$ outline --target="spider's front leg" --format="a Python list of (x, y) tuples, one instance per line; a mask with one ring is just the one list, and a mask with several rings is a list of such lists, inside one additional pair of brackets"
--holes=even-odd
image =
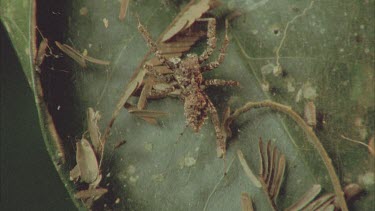
[(138, 21), (138, 29), (147, 43), (147, 44), (150, 48), (150, 49), (155, 55), (159, 60), (161, 63), (172, 69), (176, 68), (173, 62), (169, 61), (167, 58), (163, 56), (160, 50), (158, 50), (156, 43), (153, 41), (149, 33), (139, 20)]
[(222, 157), (225, 155), (226, 151), (226, 137), (222, 129), (220, 122), (218, 113), (215, 107), (207, 95), (206, 95), (208, 106), (208, 111), (210, 112), (211, 116), (212, 123), (213, 123), (216, 135), (217, 151), (217, 157)]
[(226, 53), (227, 48), (229, 44), (229, 39), (227, 33), (228, 26), (228, 22), (226, 19), (225, 24), (225, 37), (221, 48), (220, 51), (218, 58), (217, 57), (216, 61), (210, 62), (210, 63), (206, 65), (201, 68), (201, 72), (209, 71), (213, 69), (218, 67), (224, 60)]
[(214, 18), (201, 18), (203, 19), (198, 19), (195, 21), (206, 21), (207, 23), (207, 47), (204, 52), (200, 55), (198, 60), (200, 64), (201, 63), (202, 63), (208, 59), (209, 57), (213, 52), (216, 47), (216, 43), (217, 41), (215, 35), (216, 37), (216, 19)]

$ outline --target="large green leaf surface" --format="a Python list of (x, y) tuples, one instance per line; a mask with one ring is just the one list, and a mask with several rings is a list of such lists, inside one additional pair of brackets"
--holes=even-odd
[[(220, 112), (228, 105), (233, 109), (240, 107), (246, 102), (269, 99), (289, 105), (302, 115), (304, 106), (313, 97), (321, 122), (315, 130), (329, 154), (343, 185), (353, 182), (359, 183), (367, 193), (349, 207), (355, 210), (370, 210), (374, 196), (374, 161), (366, 147), (342, 139), (341, 135), (366, 143), (374, 133), (374, 26), (374, 1), (270, 1), (229, 0), (211, 13), (218, 17), (218, 33), (219, 47), (224, 35), (223, 18), (232, 11), (239, 11), (242, 15), (230, 21), (229, 34), (231, 40), (225, 61), (220, 67), (206, 74), (204, 78), (215, 78), (240, 81), (242, 87), (222, 88), (211, 88), (206, 91)], [(322, 184), (325, 192), (333, 192), (332, 185), (322, 161), (300, 128), (288, 118), (266, 109), (255, 110), (240, 117), (234, 124), (234, 137), (229, 140), (226, 159), (227, 175), (223, 177), (224, 161), (216, 157), (216, 145), (214, 129), (209, 119), (198, 134), (186, 127), (182, 100), (167, 98), (161, 100), (149, 101), (147, 109), (167, 111), (169, 116), (161, 118), (157, 126), (148, 124), (124, 110), (116, 120), (107, 143), (102, 167), (103, 179), (102, 186), (109, 188), (110, 193), (97, 203), (98, 208), (105, 206), (116, 209), (149, 210), (240, 210), (240, 192), (249, 192), (257, 210), (267, 210), (271, 208), (263, 191), (252, 184), (245, 174), (236, 156), (237, 148), (243, 151), (251, 169), (257, 174), (259, 166), (258, 138), (269, 139), (286, 155), (287, 167), (285, 177), (277, 204), (280, 209), (287, 207), (314, 184)], [(93, 107), (101, 113), (100, 127), (105, 128), (118, 101), (137, 66), (149, 49), (137, 30), (136, 12), (155, 40), (169, 24), (187, 1), (144, 1), (131, 1), (125, 23), (118, 20), (119, 1), (73, 1), (54, 11), (42, 11), (37, 15), (53, 12), (66, 18), (66, 28), (59, 41), (68, 44), (81, 51), (86, 49), (91, 57), (112, 61), (108, 67), (91, 64), (85, 70), (65, 55), (50, 60), (44, 71), (43, 82), (47, 104), (66, 147), (69, 161), (65, 168), (72, 168), (74, 164), (74, 153), (72, 147), (86, 129), (86, 108)], [(21, 64), (27, 55), (21, 55), (20, 35), (14, 34), (14, 44), (20, 55)], [(272, 72), (279, 62), (284, 74), (276, 77)], [(2, 19), (4, 25), (10, 25), (15, 19), (6, 14)], [(206, 45), (203, 39), (193, 51), (200, 53)], [(304, 87), (310, 87), (299, 100), (298, 91)], [(127, 140), (126, 144), (117, 149), (113, 147), (122, 140)], [(269, 83), (270, 89), (261, 89), (265, 83)], [(82, 8), (87, 8), (87, 15), (81, 15)], [(122, 199), (117, 205), (113, 202), (118, 198)], [(13, 28), (6, 27), (11, 36)], [(26, 72), (33, 71), (25, 65)], [(12, 5), (3, 0), (2, 4)], [(61, 55), (55, 47), (56, 54)]]
[(31, 70), (32, 64), (30, 43), (31, 37), (30, 30), (30, 26), (32, 14), (31, 2), (26, 0), (22, 1), (16, 1), (0, 0), (0, 19), (9, 34), (18, 56), (22, 67), (26, 76), (28, 80), (29, 85), (31, 86), (32, 82), (31, 76), (32, 74)]

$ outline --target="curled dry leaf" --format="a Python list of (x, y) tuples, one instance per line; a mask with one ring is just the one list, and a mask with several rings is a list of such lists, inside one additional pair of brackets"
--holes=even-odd
[(188, 28), (199, 18), (206, 12), (211, 9), (216, 7), (220, 5), (219, 1), (215, 0), (203, 0), (199, 1), (195, 4), (194, 5), (194, 0), (192, 0), (185, 8), (176, 18), (169, 30), (163, 36), (161, 40), (161, 42), (166, 42), (180, 32), (181, 32)]
[(99, 112), (94, 110), (93, 108), (89, 107), (87, 111), (87, 118), (88, 130), (90, 135), (90, 139), (93, 146), (94, 150), (96, 154), (99, 154), (100, 151), (102, 147), (101, 148), (101, 143), (100, 136), (101, 136), (99, 127), (98, 126), (98, 119), (99, 121), (101, 117)]
[(244, 192), (242, 193), (241, 194), (241, 203), (242, 211), (251, 211), (255, 210), (253, 208), (252, 201), (248, 193)]

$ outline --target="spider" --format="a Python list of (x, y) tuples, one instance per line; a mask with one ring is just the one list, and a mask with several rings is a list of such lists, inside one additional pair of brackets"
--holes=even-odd
[[(162, 54), (146, 29), (139, 21), (138, 28), (139, 31), (158, 60), (170, 70), (170, 74), (165, 76), (157, 72), (152, 64), (147, 63), (143, 66), (151, 77), (146, 80), (139, 100), (142, 108), (145, 103), (145, 99), (159, 98), (174, 95), (178, 96), (184, 103), (184, 113), (187, 125), (191, 127), (195, 132), (199, 132), (209, 113), (211, 114), (211, 119), (215, 128), (217, 144), (217, 156), (222, 157), (226, 151), (226, 137), (221, 126), (217, 110), (204, 90), (210, 86), (238, 86), (240, 82), (229, 80), (214, 79), (204, 80), (202, 73), (210, 71), (218, 67), (224, 60), (227, 47), (229, 43), (229, 39), (227, 35), (227, 21), (226, 24), (226, 31), (224, 40), (218, 58), (214, 61), (202, 64), (208, 60), (216, 47), (216, 19), (212, 18), (202, 18), (195, 21), (203, 21), (207, 22), (207, 47), (201, 55), (191, 53), (182, 58), (177, 57), (167, 58)], [(159, 88), (161, 84), (168, 84), (163, 89)], [(158, 84), (155, 80), (163, 83)]]

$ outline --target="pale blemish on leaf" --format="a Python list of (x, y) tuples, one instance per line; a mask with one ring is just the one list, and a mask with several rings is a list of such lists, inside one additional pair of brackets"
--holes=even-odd
[(88, 13), (88, 8), (86, 7), (82, 7), (79, 12), (81, 16), (86, 16)]
[(107, 18), (103, 18), (103, 23), (106, 29), (107, 27), (108, 29), (109, 23), (109, 22)]
[(358, 176), (358, 183), (359, 183), (368, 188), (369, 186), (373, 186), (375, 182), (375, 177), (374, 172), (368, 172), (364, 174)]
[(153, 148), (153, 147), (152, 143), (145, 143), (144, 146), (145, 150), (149, 152), (151, 152)]
[(163, 182), (165, 178), (163, 174), (156, 174), (151, 176), (152, 181), (157, 182)]
[(136, 183), (139, 178), (139, 176), (137, 175), (135, 176), (130, 176), (129, 181), (132, 183)]
[(127, 174), (134, 174), (136, 170), (136, 167), (133, 165), (129, 165), (127, 169)]
[(196, 161), (196, 159), (192, 157), (185, 157), (184, 161), (184, 165), (187, 167), (191, 167), (191, 166), (195, 165)]
[(303, 85), (302, 90), (302, 94), (304, 98), (310, 100), (314, 100), (318, 95), (316, 91), (316, 88), (309, 82), (307, 82)]

